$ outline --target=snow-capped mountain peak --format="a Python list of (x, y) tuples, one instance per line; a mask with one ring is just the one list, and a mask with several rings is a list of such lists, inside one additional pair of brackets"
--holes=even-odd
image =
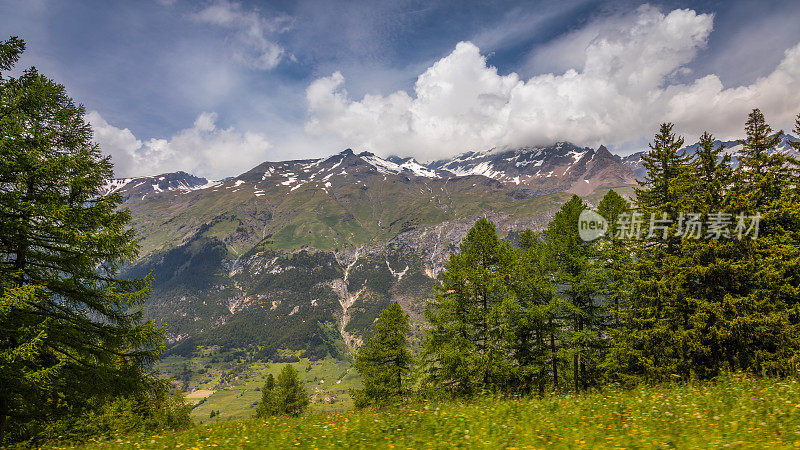
[(186, 192), (208, 188), (215, 192), (220, 191), (250, 193), (257, 197), (272, 195), (285, 195), (298, 190), (312, 189), (329, 194), (335, 186), (356, 185), (366, 186), (372, 180), (384, 182), (391, 178), (405, 182), (414, 179), (425, 180), (480, 176), (516, 188), (524, 197), (551, 192), (566, 191), (582, 194), (590, 192), (602, 185), (619, 185), (634, 184), (634, 174), (602, 146), (596, 150), (586, 147), (582, 148), (567, 142), (559, 142), (554, 145), (516, 148), (495, 148), (485, 151), (465, 153), (446, 160), (423, 164), (414, 159), (394, 156), (383, 158), (369, 152), (356, 153), (350, 148), (326, 158), (263, 163), (249, 171), (232, 179), (213, 182), (181, 172), (153, 177), (145, 177), (110, 180), (105, 189), (106, 193), (124, 191), (127, 199), (144, 199), (146, 195), (171, 191)]
[(186, 192), (199, 189), (203, 189), (218, 184), (217, 182), (211, 182), (207, 179), (195, 176), (182, 171), (169, 173), (153, 176), (114, 179), (108, 180), (101, 189), (101, 195), (108, 195), (123, 190), (129, 195), (133, 192), (137, 192), (141, 195), (171, 191), (182, 191)]

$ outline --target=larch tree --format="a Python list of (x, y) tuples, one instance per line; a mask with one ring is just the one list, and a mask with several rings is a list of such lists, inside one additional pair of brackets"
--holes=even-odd
[[(631, 210), (631, 204), (614, 190), (609, 190), (598, 204), (597, 211), (608, 223), (605, 235), (597, 243), (597, 270), (595, 275), (598, 291), (601, 296), (607, 312), (605, 316), (607, 322), (603, 323), (603, 333), (611, 337), (611, 341), (606, 344), (613, 347), (614, 343), (613, 338), (620, 325), (620, 311), (625, 305), (625, 297), (624, 280), (632, 262), (626, 242), (620, 237), (621, 222)], [(609, 350), (603, 363), (603, 371), (617, 373), (619, 366), (619, 360), (612, 356), (613, 352)]]
[(508, 348), (513, 352), (514, 362), (511, 368), (509, 391), (527, 395), (535, 388), (539, 396), (544, 395), (546, 387), (552, 380), (552, 387), (557, 387), (558, 369), (558, 354), (555, 344), (558, 332), (555, 320), (559, 307), (558, 297), (554, 295), (550, 277), (552, 266), (549, 248), (540, 235), (536, 235), (529, 229), (519, 235), (518, 244), (506, 269), (507, 275), (505, 282), (511, 295), (504, 310), (505, 322), (511, 331), (507, 334)]
[(129, 224), (129, 212), (117, 209), (121, 199), (115, 195), (103, 196), (101, 189), (106, 179), (113, 177), (111, 161), (92, 140), (92, 129), (84, 119), (85, 110), (68, 97), (64, 87), (31, 68), (16, 78), (3, 76), (11, 69), (25, 46), (21, 40), (12, 38), (0, 44), (0, 337), (0, 437), (10, 429), (14, 438), (44, 422), (87, 409), (99, 399), (140, 392), (157, 383), (149, 374), (149, 366), (160, 357), (163, 333), (150, 322), (144, 322), (138, 308), (149, 294), (146, 280), (119, 280), (118, 267), (136, 257), (139, 246)]
[(385, 404), (393, 400), (403, 399), (407, 391), (407, 379), (413, 364), (413, 357), (408, 347), (409, 323), (409, 315), (402, 310), (399, 304), (395, 302), (381, 312), (378, 318), (375, 331), (356, 355), (355, 362), (355, 367), (361, 376), (364, 388), (352, 392), (352, 396), (357, 407), (364, 407), (370, 404)]
[(284, 414), (292, 416), (299, 416), (307, 409), (310, 402), (308, 394), (300, 379), (296, 370), (290, 363), (283, 367), (276, 380), (273, 395), (274, 409), (271, 411), (275, 414)]
[(276, 384), (274, 376), (270, 373), (267, 377), (261, 391), (262, 395), (261, 401), (258, 406), (256, 412), (256, 417), (262, 418), (276, 415), (278, 412), (275, 397), (275, 390)]
[(575, 195), (557, 212), (543, 234), (552, 251), (556, 292), (562, 299), (564, 317), (569, 323), (569, 332), (563, 337), (564, 349), (572, 358), (572, 368), (573, 388), (577, 391), (583, 390), (597, 381), (597, 371), (602, 358), (603, 348), (601, 332), (604, 320), (595, 275), (598, 255), (594, 243), (583, 241), (579, 235), (578, 226), (580, 214), (587, 208), (580, 196)]
[(459, 252), (451, 255), (442, 272), (442, 281), (434, 300), (429, 302), (425, 312), (431, 327), (427, 333), (423, 355), (428, 380), (455, 395), (466, 396), (498, 388), (498, 380), (507, 378), (509, 364), (508, 353), (503, 350), (502, 306), (506, 293), (502, 278), (501, 264), (508, 252), (498, 237), (494, 224), (483, 217), (476, 222), (460, 245)]

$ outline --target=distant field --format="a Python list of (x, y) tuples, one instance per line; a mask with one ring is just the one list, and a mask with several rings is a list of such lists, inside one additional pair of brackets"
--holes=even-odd
[(151, 435), (126, 436), (100, 443), (92, 443), (87, 448), (190, 448), (211, 447), (234, 448), (438, 448), (455, 447), (498, 448), (723, 448), (790, 448), (800, 445), (800, 385), (795, 381), (757, 380), (735, 377), (712, 384), (682, 385), (642, 388), (629, 391), (610, 389), (581, 396), (565, 395), (541, 399), (482, 399), (472, 403), (440, 402), (421, 403), (387, 410), (308, 415), (300, 418), (250, 419), (199, 425), (189, 430)]
[[(210, 348), (200, 350), (198, 355), (191, 358), (172, 356), (164, 358), (157, 368), (171, 378), (181, 380), (180, 384), (187, 384), (184, 389), (187, 401), (195, 406), (192, 411), (192, 419), (199, 424), (252, 417), (261, 398), (261, 389), (268, 374), (277, 375), (285, 363), (271, 363), (255, 362)], [(360, 387), (360, 379), (348, 361), (329, 358), (319, 361), (301, 360), (293, 364), (297, 370), (312, 400), (311, 411), (317, 413), (352, 410), (352, 400), (348, 394), (349, 388)], [(211, 418), (211, 411), (215, 411), (215, 416)]]

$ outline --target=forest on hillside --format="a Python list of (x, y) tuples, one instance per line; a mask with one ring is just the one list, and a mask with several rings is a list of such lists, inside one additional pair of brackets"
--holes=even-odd
[(514, 243), (499, 239), (493, 224), (484, 218), (478, 221), (445, 266), (435, 300), (428, 305), (425, 347), (416, 366), (397, 336), (408, 334), (400, 309), (387, 310), (380, 319), (393, 326), (379, 327), (357, 359), (365, 384), (362, 403), (378, 402), (415, 392), (427, 395), (438, 392), (462, 398), (486, 393), (542, 396), (549, 392), (578, 391), (609, 385), (713, 379), (723, 373), (742, 372), (758, 376), (784, 377), (797, 374), (800, 351), (800, 205), (797, 160), (772, 150), (780, 138), (757, 108), (747, 118), (740, 162), (735, 168), (722, 147), (715, 147), (713, 136), (705, 132), (695, 153), (683, 152), (684, 140), (673, 132), (673, 124), (663, 123), (644, 158), (647, 175), (636, 190), (632, 204), (611, 189), (598, 204), (596, 214), (605, 228), (588, 239), (581, 230), (588, 207), (578, 195), (566, 202), (543, 233), (523, 232)]

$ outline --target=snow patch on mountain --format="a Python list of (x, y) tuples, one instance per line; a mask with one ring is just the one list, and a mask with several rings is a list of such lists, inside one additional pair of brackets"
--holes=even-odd
[(155, 176), (114, 179), (107, 180), (100, 190), (100, 194), (104, 196), (119, 192), (123, 190), (129, 193), (135, 191), (139, 195), (145, 195), (148, 193), (160, 193), (172, 191), (188, 192), (199, 189), (203, 189), (214, 186), (220, 183), (206, 180), (208, 179), (198, 177), (182, 172), (177, 172)]

